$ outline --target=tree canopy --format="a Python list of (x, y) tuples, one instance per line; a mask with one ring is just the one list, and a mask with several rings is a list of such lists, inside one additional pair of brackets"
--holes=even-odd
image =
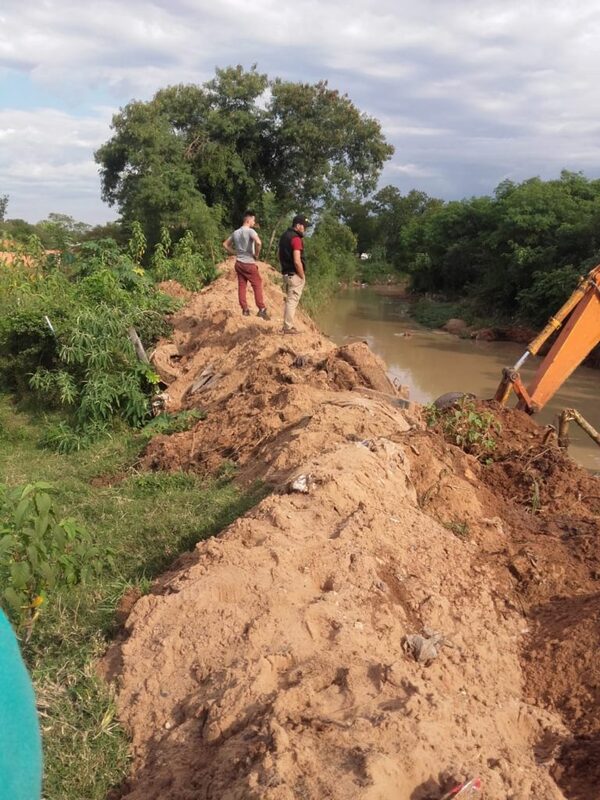
[(413, 218), (404, 228), (401, 236), (405, 260), (404, 267), (412, 276), (413, 286), (419, 291), (443, 293), (452, 296), (468, 296), (498, 313), (518, 316), (540, 324), (557, 308), (575, 286), (579, 275), (587, 272), (600, 259), (600, 180), (591, 180), (579, 173), (563, 171), (557, 180), (544, 181), (536, 177), (517, 184), (506, 180), (498, 186), (493, 195), (431, 205), (422, 216)]
[(536, 324), (542, 324), (564, 301), (577, 283), (579, 277), (600, 261), (600, 180), (587, 178), (583, 174), (563, 171), (558, 179), (545, 181), (536, 176), (519, 183), (504, 180), (491, 195), (446, 202), (412, 189), (404, 196), (395, 186), (385, 186), (365, 201), (344, 198), (336, 204), (340, 216), (356, 235), (358, 251), (371, 253), (372, 259), (364, 263), (361, 272), (368, 279), (388, 276), (395, 270), (410, 276), (414, 292), (433, 294), (453, 301), (466, 300), (479, 313), (505, 318), (514, 317)]
[(177, 85), (160, 90), (149, 102), (133, 101), (112, 118), (113, 136), (95, 153), (101, 172), (103, 199), (119, 208), (125, 222), (140, 219), (150, 237), (155, 239), (161, 224), (187, 227), (193, 230), (214, 220), (236, 223), (245, 207), (259, 203), (267, 192), (281, 208), (315, 209), (344, 193), (363, 198), (375, 189), (381, 169), (394, 150), (385, 140), (378, 121), (359, 111), (347, 96), (329, 88), (326, 82), (311, 84), (289, 82), (237, 66), (217, 70), (214, 78), (202, 85)]

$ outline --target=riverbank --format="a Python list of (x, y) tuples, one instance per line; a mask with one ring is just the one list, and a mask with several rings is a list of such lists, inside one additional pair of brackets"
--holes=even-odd
[[(183, 800), (191, 791), (208, 799), (381, 798), (416, 800), (438, 797), (462, 779), (481, 776), (488, 800), (580, 798), (599, 778), (592, 753), (598, 739), (597, 632), (588, 622), (598, 610), (596, 577), (600, 572), (597, 482), (544, 439), (544, 431), (524, 415), (492, 408), (502, 426), (491, 465), (487, 466), (427, 428), (418, 407), (407, 407), (387, 377), (385, 366), (362, 342), (336, 348), (305, 315), (300, 316), (301, 335), (281, 336), (281, 291), (273, 283), (265, 287), (273, 321), (242, 317), (236, 304), (234, 275), (230, 269), (174, 316), (174, 335), (156, 348), (155, 364), (166, 383), (170, 410), (201, 408), (207, 416), (189, 431), (155, 438), (145, 451), (143, 466), (205, 475), (233, 460), (242, 485), (261, 478), (273, 493), (221, 534), (178, 561), (134, 606), (105, 663), (106, 675), (118, 682), (118, 714), (132, 737), (132, 770), (120, 797)], [(561, 663), (560, 682), (548, 659)]]
[[(422, 297), (406, 294), (399, 295), (408, 301), (411, 316), (422, 325), (434, 329), (440, 329), (462, 338), (474, 339), (478, 341), (507, 341), (526, 345), (533, 340), (539, 331), (527, 322), (520, 322), (492, 315), (485, 318), (468, 302), (454, 302), (438, 300), (426, 296)], [(596, 347), (583, 362), (586, 366), (600, 368), (600, 347)], [(553, 341), (552, 337), (540, 350), (541, 355), (547, 353)]]

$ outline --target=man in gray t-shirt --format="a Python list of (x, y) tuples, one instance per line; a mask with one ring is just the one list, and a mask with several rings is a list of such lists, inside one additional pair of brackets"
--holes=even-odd
[(269, 319), (264, 300), (261, 277), (256, 262), (258, 258), (262, 244), (260, 239), (254, 228), (256, 224), (255, 211), (247, 210), (244, 215), (242, 226), (235, 231), (223, 242), (223, 246), (228, 253), (236, 258), (235, 269), (238, 279), (238, 297), (242, 312), (246, 316), (250, 315), (247, 300), (247, 282), (251, 284), (258, 309), (258, 316), (264, 319)]

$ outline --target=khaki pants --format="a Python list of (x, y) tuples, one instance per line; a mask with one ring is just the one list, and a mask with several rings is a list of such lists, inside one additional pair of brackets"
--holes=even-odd
[(295, 313), (305, 285), (305, 279), (300, 277), (296, 274), (291, 275), (284, 275), (283, 277), (286, 296), (284, 312), (284, 329), (290, 329), (294, 328), (294, 321)]

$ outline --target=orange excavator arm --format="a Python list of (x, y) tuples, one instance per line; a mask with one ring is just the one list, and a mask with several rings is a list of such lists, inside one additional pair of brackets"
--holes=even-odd
[[(524, 355), (520, 358), (512, 369), (506, 369), (494, 398), (505, 406), (513, 389), (518, 397), (518, 408), (533, 413), (541, 410), (576, 368), (600, 341), (600, 264), (585, 277), (556, 315), (551, 317), (545, 328), (529, 345)], [(530, 386), (525, 388), (518, 371), (529, 355), (535, 355), (551, 334), (560, 329), (566, 319), (566, 324), (540, 365)]]

